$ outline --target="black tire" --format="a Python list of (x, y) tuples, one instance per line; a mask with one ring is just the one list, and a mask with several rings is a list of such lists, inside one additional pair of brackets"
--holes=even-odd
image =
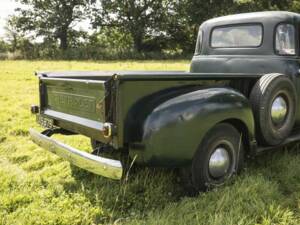
[[(252, 90), (250, 96), (250, 100), (254, 114), (255, 121), (256, 127), (256, 137), (259, 143), (263, 145), (277, 145), (284, 141), (289, 135), (294, 125), (295, 121), (296, 110), (297, 100), (295, 87), (289, 77), (281, 74), (267, 74), (260, 78), (255, 85)], [(285, 113), (280, 122), (274, 122), (274, 118), (272, 116), (272, 106), (277, 98), (282, 98), (284, 101), (287, 109)]]
[[(236, 173), (242, 169), (244, 160), (244, 149), (241, 135), (232, 125), (225, 123), (218, 124), (207, 133), (203, 139), (194, 156), (191, 169), (191, 183), (195, 191), (205, 191), (208, 189), (224, 184), (228, 180)], [(212, 157), (220, 148), (225, 149), (228, 155), (228, 165), (222, 173), (225, 173), (219, 176), (215, 176), (212, 172), (210, 164), (212, 161)]]

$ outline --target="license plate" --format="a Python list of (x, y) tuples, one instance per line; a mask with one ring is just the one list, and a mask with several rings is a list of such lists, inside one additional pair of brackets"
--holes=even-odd
[(40, 116), (39, 114), (37, 117), (37, 122), (42, 126), (46, 128), (53, 128), (54, 126), (54, 120), (50, 118)]

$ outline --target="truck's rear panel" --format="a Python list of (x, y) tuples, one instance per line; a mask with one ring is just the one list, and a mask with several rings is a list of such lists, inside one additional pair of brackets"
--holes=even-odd
[(29, 130), (31, 138), (37, 145), (61, 157), (75, 165), (96, 174), (115, 179), (121, 179), (123, 172), (122, 162), (116, 159), (105, 158), (95, 154), (86, 152), (67, 145), (50, 137), (56, 133), (67, 134), (82, 134), (99, 141), (103, 143), (113, 143), (112, 132), (113, 124), (107, 121), (113, 119), (108, 113), (112, 111), (111, 107), (112, 103), (111, 87), (110, 87), (112, 75), (99, 76), (95, 79), (86, 75), (84, 76), (75, 76), (63, 72), (55, 75), (45, 74), (37, 74), (39, 78), (40, 92), (40, 106), (32, 106), (31, 111), (37, 114), (38, 122), (47, 129), (40, 133), (33, 129)]
[(53, 120), (53, 125), (77, 133), (83, 134), (101, 141), (104, 142), (110, 141), (102, 135), (103, 123), (107, 122), (105, 117), (106, 99), (108, 95), (105, 87), (106, 85), (106, 80), (100, 80), (72, 79), (66, 78), (54, 78), (40, 77), (40, 112), (42, 120), (45, 117)]

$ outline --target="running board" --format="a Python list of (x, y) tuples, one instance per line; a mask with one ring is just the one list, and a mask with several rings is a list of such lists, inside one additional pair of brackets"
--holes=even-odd
[(278, 145), (274, 146), (259, 146), (256, 151), (259, 154), (264, 152), (270, 150), (278, 148), (283, 147), (288, 144), (300, 141), (300, 133), (299, 130), (297, 134), (293, 134), (289, 137), (282, 143)]

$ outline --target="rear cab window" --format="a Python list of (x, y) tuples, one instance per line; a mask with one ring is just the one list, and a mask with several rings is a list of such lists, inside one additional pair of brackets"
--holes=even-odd
[(262, 25), (258, 24), (247, 24), (245, 25), (235, 25), (223, 27), (217, 27), (213, 29), (211, 36), (211, 47), (216, 48), (254, 48), (258, 47), (262, 44), (263, 36), (263, 29)]

